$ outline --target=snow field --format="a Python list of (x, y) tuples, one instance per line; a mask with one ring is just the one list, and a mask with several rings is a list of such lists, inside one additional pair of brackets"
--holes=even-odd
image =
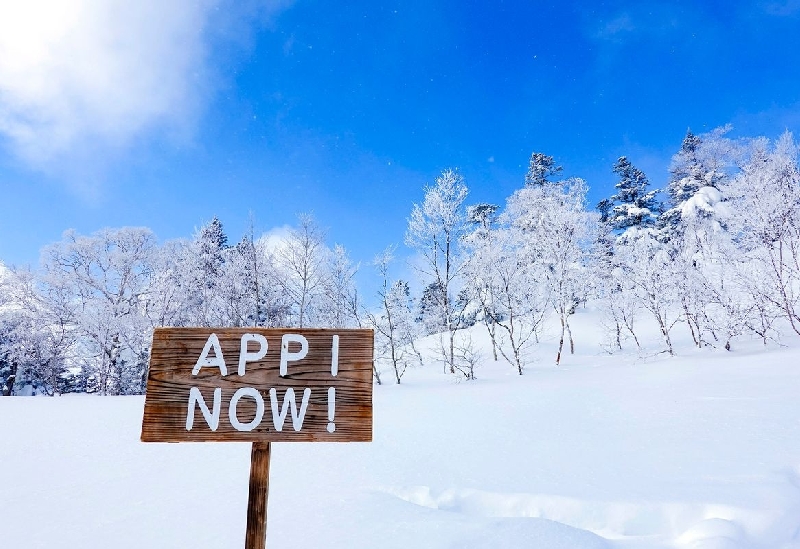
[[(657, 354), (659, 340), (644, 327), (648, 348), (612, 356), (599, 349), (600, 334), (585, 328), (597, 324), (596, 312), (580, 310), (573, 321), (577, 350), (558, 369), (552, 366), (554, 346), (548, 335), (530, 357), (532, 364), (521, 377), (505, 362), (494, 363), (481, 327), (473, 327), (473, 336), (485, 354), (474, 382), (458, 382), (434, 363), (407, 372), (402, 384), (374, 387), (374, 442), (346, 444), (273, 444), (267, 547), (396, 548), (571, 548), (800, 549), (800, 346), (788, 339), (784, 348), (742, 340), (731, 353), (714, 349), (694, 350), (678, 337), (678, 358)], [(243, 546), (249, 460), (249, 444), (144, 444), (139, 442), (143, 398), (75, 395), (57, 398), (0, 398), (0, 465), (6, 473), (0, 491), (3, 525), (0, 548), (72, 547), (225, 548)]]

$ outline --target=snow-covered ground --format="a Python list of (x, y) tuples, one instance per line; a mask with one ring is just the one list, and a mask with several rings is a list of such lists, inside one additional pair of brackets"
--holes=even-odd
[[(402, 385), (376, 386), (374, 397), (374, 442), (349, 444), (273, 443), (268, 528), (268, 548), (694, 548), (699, 549), (800, 548), (800, 342), (787, 336), (784, 347), (741, 340), (731, 351), (691, 348), (681, 327), (676, 327), (678, 358), (655, 354), (656, 338), (646, 338), (653, 350), (606, 355), (601, 348), (597, 313), (581, 310), (573, 319), (578, 353), (554, 367), (555, 344), (549, 335), (534, 353), (535, 362), (520, 378), (508, 364), (492, 362), (487, 347), (475, 382), (457, 382), (434, 364), (407, 372)], [(0, 546), (4, 548), (226, 548), (243, 546), (250, 449), (248, 443), (146, 444), (139, 442), (143, 397), (68, 396), (59, 398), (0, 398)], [(486, 344), (484, 333), (475, 327), (475, 340)]]

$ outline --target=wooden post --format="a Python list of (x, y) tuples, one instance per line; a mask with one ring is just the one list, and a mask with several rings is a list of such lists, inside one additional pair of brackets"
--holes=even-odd
[(269, 473), (271, 442), (253, 442), (251, 452), (251, 464), (249, 484), (249, 494), (247, 512), (247, 525), (245, 545), (245, 549), (265, 549), (266, 543), (267, 507), (269, 483)]

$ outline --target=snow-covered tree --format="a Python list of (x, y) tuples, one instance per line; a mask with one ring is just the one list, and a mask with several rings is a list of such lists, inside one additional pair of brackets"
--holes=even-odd
[(244, 326), (259, 326), (262, 321), (261, 308), (262, 272), (261, 258), (250, 235), (245, 235), (236, 245), (224, 250), (222, 265), (220, 271), (221, 275), (215, 285), (214, 300), (219, 310), (219, 325), (239, 327)]
[(346, 328), (358, 326), (360, 322), (360, 304), (359, 295), (355, 285), (354, 278), (358, 270), (358, 266), (352, 264), (346, 250), (342, 245), (336, 244), (329, 255), (328, 266), (328, 274), (324, 291), (325, 326), (335, 328)]
[(730, 170), (734, 168), (740, 153), (740, 146), (725, 136), (731, 127), (722, 127), (700, 137), (688, 132), (679, 151), (672, 159), (668, 189), (670, 208), (660, 216), (658, 235), (674, 265), (675, 277), (672, 282), (679, 290), (677, 296), (686, 324), (697, 346), (711, 345), (717, 339), (712, 318), (709, 314), (712, 295), (717, 294), (720, 299), (730, 290), (717, 275), (724, 257), (725, 242), (731, 238), (728, 228), (729, 204), (724, 195)]
[(610, 352), (623, 349), (623, 341), (632, 337), (638, 349), (640, 343), (634, 327), (639, 308), (633, 286), (625, 273), (623, 259), (618, 253), (618, 248), (630, 244), (635, 238), (618, 239), (613, 233), (610, 224), (600, 222), (598, 226), (597, 242), (595, 243), (591, 269), (595, 295), (602, 304), (604, 315), (603, 325), (610, 338), (607, 348)]
[(621, 276), (630, 286), (626, 291), (632, 291), (638, 305), (651, 314), (658, 326), (664, 342), (666, 352), (673, 356), (672, 330), (681, 320), (681, 309), (679, 305), (680, 289), (676, 282), (679, 276), (680, 266), (669, 254), (667, 248), (650, 233), (642, 232), (617, 250), (622, 271)]
[(522, 234), (527, 246), (527, 257), (542, 266), (541, 273), (552, 306), (559, 318), (561, 334), (555, 363), (560, 364), (565, 335), (569, 338), (570, 351), (574, 353), (574, 342), (569, 321), (577, 306), (586, 299), (590, 286), (587, 270), (597, 223), (596, 214), (586, 211), (585, 206), (587, 188), (585, 182), (579, 179), (569, 179), (558, 185), (547, 185), (522, 188), (509, 199), (506, 211), (507, 223)]
[(481, 203), (467, 208), (467, 218), (472, 230), (464, 237), (464, 243), (468, 251), (465, 272), (466, 290), (474, 302), (478, 304), (481, 320), (487, 329), (492, 345), (493, 360), (498, 361), (497, 344), (497, 325), (495, 320), (499, 317), (495, 301), (494, 288), (486, 274), (494, 255), (495, 242), (493, 236), (499, 216), (497, 205), (485, 203)]
[(754, 323), (761, 324), (770, 314), (769, 309), (786, 320), (793, 331), (800, 335), (800, 172), (797, 146), (791, 133), (785, 132), (772, 147), (766, 139), (754, 140), (750, 160), (726, 190), (731, 199), (730, 233), (734, 235), (747, 267), (739, 269), (742, 285), (748, 289), (754, 300), (754, 306), (761, 320)]
[(657, 220), (661, 210), (657, 197), (658, 190), (648, 190), (649, 182), (644, 173), (633, 165), (626, 157), (622, 155), (614, 165), (613, 170), (620, 178), (614, 187), (618, 190), (611, 198), (601, 203), (598, 208), (601, 212), (601, 222), (608, 222), (615, 231), (622, 233), (631, 228), (642, 229), (653, 227)]
[(660, 217), (659, 222), (662, 240), (670, 240), (683, 235), (687, 224), (700, 219), (714, 219), (717, 207), (722, 200), (720, 190), (727, 177), (727, 167), (736, 153), (736, 145), (724, 136), (731, 128), (726, 126), (699, 137), (688, 130), (678, 153), (674, 155), (670, 168), (670, 177), (667, 188), (670, 207)]
[(550, 302), (549, 287), (543, 283), (543, 266), (529, 240), (520, 227), (513, 224), (513, 218), (505, 212), (501, 218), (501, 226), (492, 230), (493, 247), (483, 250), (480, 266), (472, 264), (481, 270), (482, 284), (493, 297), (493, 306), (484, 311), (492, 316), (492, 322), (497, 328), (498, 350), (503, 358), (522, 375), (527, 362), (527, 352), (538, 339)]
[(300, 327), (320, 325), (325, 289), (329, 281), (329, 261), (330, 251), (324, 244), (324, 233), (311, 215), (302, 213), (299, 217), (299, 226), (291, 230), (286, 238), (273, 253), (273, 262), (276, 270), (275, 279), (282, 289), (291, 306), (291, 319), (292, 325)]
[(389, 266), (393, 259), (393, 248), (390, 247), (375, 259), (374, 263), (381, 280), (381, 287), (378, 293), (380, 300), (380, 309), (375, 312), (367, 312), (367, 319), (375, 334), (375, 356), (374, 373), (377, 384), (381, 383), (379, 364), (388, 364), (394, 376), (395, 382), (399, 385), (407, 368), (414, 364), (422, 365), (422, 357), (415, 345), (415, 340), (420, 334), (413, 316), (414, 305), (409, 286), (407, 282), (400, 280), (391, 281), (389, 277)]
[(155, 240), (151, 230), (143, 228), (103, 229), (90, 236), (83, 236), (68, 230), (61, 241), (46, 248), (43, 255), (45, 295), (56, 296), (61, 300), (67, 295), (76, 304), (74, 322), (78, 336), (78, 343), (84, 350), (82, 367), (90, 382), (90, 388), (104, 394), (124, 394), (142, 392), (146, 365), (142, 360), (150, 343), (149, 336), (150, 325), (144, 311), (151, 280)]
[(179, 263), (180, 269), (179, 273), (187, 325), (200, 326), (223, 326), (227, 324), (224, 306), (220, 301), (220, 284), (225, 278), (225, 266), (227, 239), (220, 220), (216, 217), (196, 231), (191, 241), (183, 250)]
[(3, 395), (18, 394), (46, 394), (50, 395), (81, 390), (73, 384), (75, 377), (69, 369), (69, 363), (75, 340), (75, 332), (73, 323), (74, 309), (70, 296), (57, 291), (45, 290), (50, 294), (45, 297), (34, 273), (27, 270), (13, 269), (0, 283), (0, 375), (0, 383)]
[(460, 327), (453, 294), (458, 290), (457, 286), (463, 265), (463, 259), (459, 252), (460, 241), (465, 231), (465, 219), (464, 202), (468, 192), (461, 175), (455, 171), (447, 169), (437, 178), (433, 186), (426, 188), (424, 202), (414, 205), (406, 235), (406, 244), (418, 252), (421, 258), (416, 267), (423, 278), (426, 285), (437, 289), (433, 294), (433, 304), (437, 307), (447, 333), (447, 341), (443, 345), (443, 361), (451, 374), (456, 372), (454, 340), (456, 330)]
[(556, 164), (552, 156), (549, 156), (539, 152), (533, 152), (529, 161), (529, 167), (525, 177), (525, 185), (529, 187), (541, 187), (550, 182), (550, 177), (558, 175), (562, 171), (562, 167)]

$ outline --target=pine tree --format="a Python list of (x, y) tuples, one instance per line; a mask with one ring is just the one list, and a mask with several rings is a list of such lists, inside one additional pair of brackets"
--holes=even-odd
[(618, 192), (609, 199), (600, 202), (597, 207), (601, 214), (601, 221), (608, 222), (614, 230), (623, 232), (631, 228), (641, 229), (654, 226), (662, 209), (656, 197), (658, 189), (648, 190), (649, 183), (645, 174), (631, 163), (626, 157), (622, 155), (614, 165), (613, 170), (621, 179), (615, 186)]
[(670, 208), (661, 215), (658, 223), (661, 229), (661, 240), (668, 241), (684, 233), (687, 218), (714, 218), (716, 204), (722, 200), (720, 190), (726, 177), (723, 167), (728, 162), (731, 148), (730, 143), (723, 135), (729, 131), (730, 127), (722, 127), (701, 137), (693, 134), (689, 129), (683, 140), (680, 150), (674, 155), (670, 169), (670, 177), (667, 189), (670, 200)]
[(225, 262), (223, 252), (227, 247), (227, 236), (225, 235), (221, 221), (215, 216), (209, 223), (202, 227), (196, 236), (197, 250), (200, 262), (200, 268), (203, 274), (207, 275), (206, 279), (209, 284), (213, 283), (214, 278), (220, 274), (221, 265)]
[(529, 187), (543, 186), (547, 183), (551, 183), (548, 178), (561, 172), (563, 168), (555, 164), (553, 157), (539, 152), (533, 152), (530, 158), (528, 171), (525, 177), (525, 185)]
[(443, 286), (440, 282), (434, 281), (427, 285), (423, 291), (419, 301), (419, 312), (416, 320), (424, 326), (425, 333), (429, 335), (441, 332), (447, 329), (447, 320), (446, 316), (443, 312), (443, 307), (445, 300), (445, 294)]
[(467, 207), (467, 221), (474, 226), (484, 235), (498, 219), (498, 214), (499, 206), (494, 204), (484, 203), (481, 203)]

